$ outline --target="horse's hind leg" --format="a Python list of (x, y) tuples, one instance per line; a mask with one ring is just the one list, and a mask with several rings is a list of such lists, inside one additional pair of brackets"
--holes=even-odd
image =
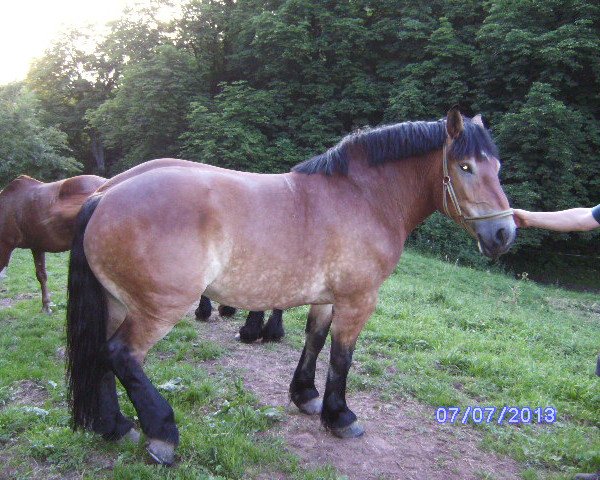
[(136, 443), (139, 439), (139, 433), (135, 430), (133, 421), (124, 417), (121, 412), (117, 396), (115, 378), (114, 373), (108, 369), (101, 379), (100, 392), (98, 401), (101, 406), (99, 416), (95, 420), (92, 426), (92, 430), (101, 435), (107, 440), (118, 440), (127, 436)]
[(211, 302), (209, 298), (203, 295), (201, 297), (199, 305), (195, 312), (196, 319), (202, 321), (207, 321), (212, 313), (212, 307)]
[(309, 311), (306, 328), (306, 336), (305, 345), (299, 362), (294, 374), (289, 390), (291, 399), (302, 412), (309, 414), (321, 413), (321, 402), (319, 399), (319, 393), (314, 384), (317, 358), (322, 349), (327, 337), (332, 320), (332, 305), (312, 305)]
[(284, 337), (283, 321), (282, 316), (282, 310), (274, 309), (266, 324), (263, 328), (261, 333), (262, 341), (264, 342), (277, 341)]
[[(107, 359), (113, 371), (124, 387), (137, 412), (141, 427), (148, 438), (148, 452), (157, 463), (168, 465), (172, 464), (174, 460), (174, 451), (179, 442), (179, 435), (174, 418), (174, 413), (168, 402), (164, 399), (145, 374), (141, 366), (147, 352), (169, 329), (153, 329), (128, 315), (125, 320), (108, 342), (107, 347)], [(135, 329), (140, 325), (139, 332)]]
[(245, 343), (251, 343), (255, 341), (260, 337), (264, 321), (264, 311), (251, 311), (248, 316), (244, 325), (239, 329), (240, 340)]
[[(139, 440), (140, 435), (134, 427), (133, 421), (127, 418), (121, 413), (116, 388), (115, 376), (108, 361), (105, 364), (106, 371), (101, 377), (98, 398), (98, 415), (94, 420), (91, 427), (94, 432), (100, 434), (107, 440), (119, 440), (126, 437), (136, 442)], [(125, 316), (125, 311), (119, 307), (118, 303), (109, 298), (108, 305), (109, 316), (108, 327), (109, 331), (108, 335), (115, 331), (123, 321)]]
[(49, 292), (47, 288), (47, 277), (45, 261), (45, 251), (33, 250), (32, 251), (36, 272), (37, 279), (40, 284), (42, 293), (42, 310), (44, 313), (51, 314), (52, 312), (51, 308), (51, 304)]

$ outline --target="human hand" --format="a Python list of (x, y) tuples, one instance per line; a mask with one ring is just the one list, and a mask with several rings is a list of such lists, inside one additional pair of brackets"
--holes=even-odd
[(513, 218), (517, 227), (520, 228), (526, 228), (528, 225), (528, 219), (527, 217), (529, 213), (528, 211), (519, 209), (513, 209)]

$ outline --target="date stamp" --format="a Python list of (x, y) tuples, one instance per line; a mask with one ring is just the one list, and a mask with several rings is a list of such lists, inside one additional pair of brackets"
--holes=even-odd
[(494, 423), (499, 425), (506, 424), (554, 424), (557, 420), (557, 412), (555, 408), (550, 406), (544, 407), (528, 407), (504, 406), (500, 408), (493, 406), (468, 406), (464, 408), (452, 406), (448, 407), (438, 407), (435, 412), (435, 418), (438, 423), (443, 424), (489, 424)]

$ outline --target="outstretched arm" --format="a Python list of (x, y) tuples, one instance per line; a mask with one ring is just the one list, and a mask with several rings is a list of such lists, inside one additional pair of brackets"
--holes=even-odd
[(562, 232), (579, 231), (588, 231), (600, 227), (600, 206), (593, 208), (575, 208), (567, 210), (551, 212), (531, 212), (519, 209), (514, 209), (514, 218), (518, 227), (523, 228), (542, 228), (550, 230)]

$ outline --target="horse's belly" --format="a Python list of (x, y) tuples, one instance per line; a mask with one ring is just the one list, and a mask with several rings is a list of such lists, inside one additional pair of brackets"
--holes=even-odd
[(308, 304), (322, 304), (333, 303), (332, 294), (326, 286), (323, 278), (316, 277), (298, 279), (265, 270), (254, 275), (246, 276), (225, 275), (217, 279), (208, 286), (204, 294), (219, 303), (244, 309), (258, 311), (277, 308), (281, 309)]

